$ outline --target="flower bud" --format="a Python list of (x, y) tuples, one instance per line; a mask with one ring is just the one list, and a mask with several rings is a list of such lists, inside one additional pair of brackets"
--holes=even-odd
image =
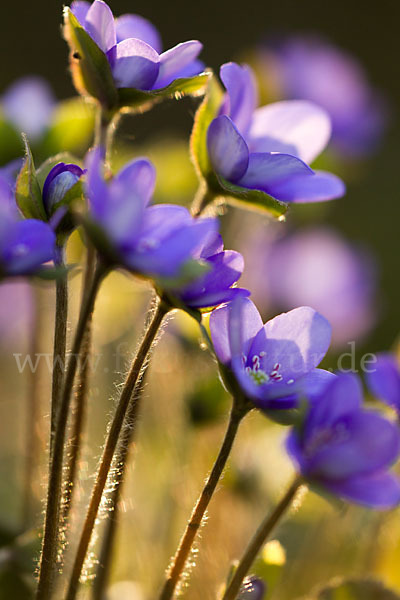
[(62, 162), (56, 165), (52, 168), (45, 181), (42, 194), (44, 206), (47, 214), (50, 218), (54, 214), (55, 210), (62, 206), (67, 194), (75, 185), (78, 182), (84, 171), (78, 166), (74, 164), (66, 164)]
[(240, 592), (236, 600), (263, 600), (266, 591), (266, 587), (263, 581), (255, 576), (251, 576), (245, 580), (243, 584)]

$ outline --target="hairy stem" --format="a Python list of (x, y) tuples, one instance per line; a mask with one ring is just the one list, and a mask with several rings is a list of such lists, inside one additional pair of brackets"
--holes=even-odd
[(192, 216), (196, 218), (200, 216), (210, 203), (211, 204), (215, 199), (215, 194), (210, 190), (206, 184), (201, 184), (199, 188), (193, 201), (191, 210)]
[(36, 600), (47, 600), (51, 599), (56, 568), (58, 547), (60, 502), (62, 494), (62, 482), (65, 436), (70, 406), (70, 402), (80, 351), (88, 320), (91, 318), (97, 293), (101, 282), (106, 272), (103, 266), (99, 265), (94, 276), (91, 288), (81, 309), (72, 349), (68, 363), (58, 415), (54, 441), (48, 489), (43, 542)]
[(115, 469), (113, 476), (113, 489), (107, 503), (107, 507), (108, 511), (104, 534), (99, 557), (99, 561), (93, 586), (92, 595), (92, 600), (104, 600), (107, 585), (109, 577), (113, 547), (118, 521), (118, 506), (121, 496), (123, 483), (125, 479), (126, 470), (128, 463), (128, 459), (135, 432), (135, 426), (140, 410), (141, 400), (144, 384), (144, 379), (147, 372), (148, 362), (142, 373), (141, 379), (136, 385), (133, 393), (133, 397), (127, 412), (124, 425), (118, 445), (114, 461)]
[(191, 551), (197, 533), (201, 525), (203, 518), (220, 479), (231, 451), (240, 423), (250, 409), (248, 405), (241, 406), (234, 402), (224, 439), (218, 455), (211, 472), (193, 510), (192, 514), (183, 535), (169, 571), (164, 585), (158, 600), (169, 600), (173, 598), (174, 592), (179, 582), (185, 567), (186, 562)]
[[(79, 370), (74, 409), (72, 416), (72, 422), (70, 438), (68, 443), (69, 453), (67, 460), (65, 483), (65, 489), (62, 507), (62, 512), (61, 523), (65, 525), (71, 509), (80, 454), (82, 441), (82, 434), (86, 411), (88, 387), (88, 382), (90, 370), (90, 358), (92, 330), (92, 319), (90, 314), (88, 319), (80, 353), (79, 362)], [(93, 280), (95, 268), (95, 252), (93, 246), (89, 243), (87, 248), (86, 266), (82, 286), (82, 304), (85, 302)]]
[[(53, 357), (52, 388), (51, 395), (51, 412), (50, 435), (50, 462), (51, 462), (53, 450), (58, 414), (61, 398), (65, 370), (67, 331), (68, 309), (68, 280), (67, 275), (56, 279), (56, 299), (54, 338)], [(64, 267), (64, 247), (57, 246), (55, 262), (56, 266), (60, 267)]]
[(109, 430), (88, 509), (70, 579), (66, 600), (74, 600), (77, 593), (81, 573), (88, 548), (111, 465), (129, 405), (134, 400), (133, 393), (152, 345), (156, 337), (164, 317), (170, 309), (160, 300), (152, 316), (151, 321), (145, 333), (129, 372), (118, 403), (116, 411)]
[(271, 533), (291, 505), (299, 489), (303, 482), (300, 477), (296, 477), (281, 500), (273, 511), (273, 512), (267, 515), (260, 525), (249, 544), (243, 555), (225, 592), (222, 600), (236, 600), (243, 582), (247, 574), (260, 550)]

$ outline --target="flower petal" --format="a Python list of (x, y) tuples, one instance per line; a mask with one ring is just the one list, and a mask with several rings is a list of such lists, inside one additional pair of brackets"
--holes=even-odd
[(297, 176), (275, 184), (270, 189), (270, 195), (283, 201), (299, 203), (316, 202), (329, 200), (341, 197), (345, 194), (346, 190), (344, 183), (340, 178), (330, 173), (319, 171), (315, 171), (312, 176)]
[(313, 404), (309, 413), (306, 425), (304, 431), (304, 439), (307, 440), (317, 428), (321, 428), (333, 425), (338, 419), (356, 412), (361, 409), (363, 402), (363, 393), (360, 379), (354, 374), (348, 373), (335, 376), (331, 383), (323, 390), (325, 392)]
[(390, 473), (379, 473), (374, 475), (348, 479), (336, 482), (330, 481), (323, 482), (323, 486), (332, 493), (347, 500), (355, 502), (368, 507), (380, 509), (390, 509), (400, 504), (400, 482), (398, 478)]
[(302, 161), (296, 157), (288, 154), (274, 153), (250, 153), (248, 167), (245, 173), (237, 183), (239, 185), (247, 188), (261, 190), (277, 198), (275, 191), (280, 185), (285, 185), (288, 179), (296, 177), (309, 177), (313, 175), (313, 171)]
[(198, 40), (192, 40), (182, 43), (181, 43), (165, 52), (160, 55), (160, 67), (158, 76), (153, 86), (153, 89), (157, 89), (165, 87), (171, 83), (177, 76), (177, 74), (190, 65), (197, 57), (201, 51), (203, 46)]
[(193, 252), (203, 244), (204, 239), (210, 235), (210, 231), (216, 231), (219, 223), (214, 219), (206, 219), (188, 220), (179, 225), (174, 217), (174, 209), (183, 207), (171, 207), (167, 205), (159, 205), (146, 209), (146, 218), (148, 218), (148, 213), (157, 211), (158, 227), (151, 229), (147, 226), (147, 234), (141, 236), (136, 245), (135, 250), (127, 259), (131, 267), (145, 274), (163, 277), (177, 277), (184, 263), (191, 259)]
[[(232, 359), (231, 337), (239, 337), (239, 341), (235, 345), (234, 349), (236, 353), (247, 355), (251, 343), (258, 332), (263, 326), (261, 317), (253, 302), (249, 299), (245, 298), (238, 298), (231, 303), (215, 310), (210, 317), (210, 330), (213, 343), (216, 354), (221, 363), (228, 365)], [(236, 335), (233, 333), (236, 328)]]
[[(244, 268), (244, 260), (240, 253), (233, 251), (224, 251), (207, 259), (206, 264), (211, 268), (206, 274), (190, 284), (182, 292), (182, 299), (188, 304), (193, 305), (192, 302), (200, 298), (200, 303), (202, 297), (209, 294), (214, 294), (218, 292), (225, 291), (233, 285), (240, 277)], [(202, 306), (210, 306), (207, 304), (202, 303)]]
[(7, 273), (13, 275), (24, 275), (36, 271), (42, 264), (51, 260), (54, 258), (55, 244), (55, 235), (51, 228), (44, 222), (32, 219), (16, 222), (13, 225), (8, 238), (7, 246), (3, 247), (0, 259), (0, 263), (4, 264)]
[(241, 178), (245, 173), (247, 169), (249, 161), (249, 154), (246, 142), (240, 134), (229, 117), (222, 115), (213, 120), (210, 125), (207, 134), (207, 143), (208, 151), (211, 163), (216, 173), (228, 180), (235, 181)]
[(158, 31), (151, 22), (139, 15), (135, 14), (126, 14), (119, 17), (115, 21), (117, 43), (129, 38), (135, 38), (145, 42), (154, 49), (157, 53), (161, 53), (162, 49), (162, 43), (160, 35)]
[(186, 304), (192, 308), (212, 308), (232, 301), (239, 297), (250, 297), (250, 291), (243, 288), (226, 288), (218, 291), (205, 293), (193, 299), (187, 300), (183, 299)]
[(400, 371), (398, 363), (394, 355), (387, 353), (378, 355), (374, 370), (366, 374), (367, 384), (373, 395), (398, 410), (400, 409)]
[(116, 36), (114, 18), (111, 10), (107, 4), (102, 0), (94, 0), (86, 15), (85, 24), (85, 29), (104, 53), (108, 52), (116, 43)]
[(115, 177), (110, 186), (110, 190), (112, 191), (114, 186), (124, 186), (126, 189), (126, 193), (139, 198), (145, 206), (148, 204), (153, 194), (156, 180), (156, 170), (152, 163), (147, 158), (137, 158), (126, 165)]
[(115, 82), (118, 87), (126, 87), (146, 90), (150, 90), (158, 76), (159, 68), (159, 55), (153, 48), (144, 42), (138, 39), (127, 39), (120, 42), (109, 51), (107, 55), (111, 66)]
[(331, 326), (325, 318), (313, 309), (309, 307), (299, 307), (287, 313), (282, 314), (267, 322), (255, 338), (249, 351), (249, 359), (256, 355), (262, 357), (260, 360), (261, 368), (267, 373), (273, 372), (275, 364), (280, 364), (280, 372), (283, 376), (284, 380), (298, 377), (313, 370), (321, 361), (328, 349), (331, 338)]
[(331, 125), (328, 113), (318, 106), (310, 102), (299, 100), (274, 103), (260, 108), (255, 111), (248, 138), (251, 152), (280, 152), (295, 155), (310, 164), (322, 151), (329, 141), (331, 133)]
[(85, 160), (85, 165), (87, 170), (86, 183), (86, 191), (90, 205), (90, 210), (95, 220), (102, 224), (106, 223), (108, 213), (109, 199), (108, 187), (104, 180), (103, 168), (104, 152), (104, 148), (97, 147), (89, 152)]
[(239, 65), (233, 62), (223, 64), (220, 70), (220, 77), (227, 91), (229, 99), (227, 113), (235, 124), (240, 133), (245, 137), (258, 102), (256, 84), (252, 70), (246, 65)]
[[(351, 414), (340, 419), (331, 427), (332, 437), (315, 449), (310, 450), (310, 457), (307, 471), (310, 476), (333, 480), (341, 480), (353, 476), (366, 475), (389, 466), (398, 458), (400, 451), (400, 436), (397, 426), (381, 416), (373, 413), (364, 411)], [(326, 431), (326, 427), (316, 430), (316, 438)], [(308, 444), (312, 447), (314, 437), (309, 437)], [(303, 446), (307, 449), (307, 445)]]
[(90, 8), (90, 3), (85, 0), (76, 0), (71, 3), (70, 9), (77, 19), (82, 26), (85, 27), (85, 23), (87, 14)]

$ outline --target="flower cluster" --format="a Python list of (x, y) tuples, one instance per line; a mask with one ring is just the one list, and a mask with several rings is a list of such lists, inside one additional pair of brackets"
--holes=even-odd
[[(245, 201), (250, 209), (281, 216), (291, 203), (312, 203), (342, 197), (346, 188), (339, 176), (310, 167), (329, 142), (332, 127), (328, 111), (310, 98), (288, 100), (259, 107), (256, 80), (250, 67), (231, 62), (221, 66), (220, 75), (224, 88), (198, 58), (203, 44), (190, 40), (163, 53), (159, 32), (144, 18), (130, 13), (115, 19), (104, 0), (76, 0), (65, 11), (65, 36), (71, 48), (71, 64), (75, 85), (82, 95), (90, 95), (98, 113), (93, 147), (74, 156), (68, 151), (51, 153), (37, 170), (33, 158), (42, 153), (56, 108), (50, 91), (33, 78), (16, 84), (1, 98), (7, 125), (24, 130), (25, 160), (9, 155), (0, 169), (0, 279), (39, 276), (57, 281), (51, 414), (50, 477), (37, 600), (51, 599), (59, 546), (59, 531), (67, 526), (79, 459), (74, 443), (66, 481), (66, 501), (62, 501), (64, 453), (70, 420), (75, 442), (79, 437), (87, 385), (87, 368), (81, 368), (77, 414), (69, 415), (77, 370), (89, 360), (91, 323), (97, 295), (107, 274), (119, 268), (152, 286), (155, 302), (110, 425), (71, 574), (66, 599), (76, 599), (80, 577), (107, 482), (111, 483), (110, 508), (115, 508), (140, 405), (141, 385), (151, 352), (166, 313), (181, 308), (197, 320), (210, 352), (216, 357), (223, 384), (232, 397), (232, 409), (225, 439), (172, 563), (160, 599), (172, 600), (191, 550), (193, 542), (225, 466), (241, 420), (255, 407), (276, 423), (291, 426), (285, 447), (296, 469), (296, 479), (271, 517), (262, 523), (249, 550), (228, 581), (224, 600), (264, 598), (266, 587), (258, 575), (244, 579), (260, 545), (305, 482), (315, 489), (367, 507), (386, 509), (400, 505), (400, 481), (390, 470), (400, 455), (400, 431), (397, 423), (365, 407), (360, 379), (323, 368), (331, 345), (332, 328), (322, 304), (306, 299), (319, 297), (314, 277), (332, 279), (330, 255), (342, 250), (338, 277), (328, 289), (329, 305), (345, 302), (352, 321), (365, 295), (363, 261), (345, 246), (323, 236), (311, 241), (311, 255), (317, 254), (321, 271), (317, 273), (308, 251), (308, 239), (297, 238), (293, 246), (278, 245), (270, 266), (262, 254), (255, 271), (261, 289), (270, 282), (270, 269), (282, 296), (296, 297), (295, 308), (264, 322), (248, 290), (238, 284), (245, 267), (241, 253), (225, 249), (215, 202)], [(113, 154), (119, 154), (118, 138), (113, 136), (127, 107), (144, 109), (169, 96), (181, 97), (185, 92), (206, 94), (195, 118), (191, 139), (192, 157), (198, 170), (199, 190), (191, 206), (154, 202), (156, 168), (146, 156), (129, 160), (117, 171)], [(79, 228), (82, 233), (79, 243), (86, 251), (86, 265), (80, 311), (69, 360), (64, 364), (68, 318), (68, 273), (74, 266), (64, 264), (70, 233)], [(366, 381), (373, 394), (400, 413), (400, 368), (393, 355), (381, 354)], [(295, 296), (296, 287), (307, 287), (307, 272), (312, 272), (313, 296)], [(118, 481), (111, 481), (113, 465), (118, 465)], [(209, 315), (209, 335), (204, 314)], [(32, 153), (27, 136), (34, 145)]]
[(71, 9), (81, 24), (97, 45), (106, 55), (110, 65), (116, 86), (120, 88), (135, 88), (141, 90), (155, 90), (168, 86), (173, 80), (183, 77), (189, 77), (202, 72), (204, 65), (197, 58), (202, 48), (202, 44), (195, 40), (182, 43), (167, 51), (161, 53), (161, 41), (159, 33), (152, 24), (142, 17), (132, 14), (127, 14), (115, 19), (108, 5), (102, 0), (95, 0), (92, 5), (83, 0), (77, 0), (71, 4)]

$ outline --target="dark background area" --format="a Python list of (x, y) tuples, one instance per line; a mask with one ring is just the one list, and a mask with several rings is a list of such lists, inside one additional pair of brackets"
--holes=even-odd
[[(400, 199), (398, 174), (400, 169), (399, 128), (398, 109), (400, 98), (400, 47), (399, 34), (400, 8), (397, 2), (387, 0), (375, 3), (340, 0), (335, 2), (284, 0), (277, 2), (235, 2), (207, 0), (199, 3), (182, 0), (171, 2), (114, 0), (109, 4), (116, 16), (128, 12), (138, 13), (150, 19), (161, 31), (165, 48), (188, 39), (200, 39), (204, 44), (203, 58), (208, 65), (217, 69), (220, 64), (238, 56), (244, 50), (272, 32), (317, 32), (355, 55), (364, 66), (372, 83), (387, 95), (392, 111), (392, 116), (383, 149), (362, 166), (358, 179), (348, 185), (348, 193), (345, 198), (332, 204), (324, 219), (338, 227), (346, 237), (370, 246), (377, 257), (382, 287), (382, 313), (377, 330), (368, 341), (370, 351), (386, 348), (394, 342), (400, 329), (399, 241)], [(16, 78), (29, 73), (42, 75), (48, 79), (59, 98), (74, 94), (67, 66), (67, 47), (60, 34), (62, 19), (62, 2), (28, 2), (6, 3), (0, 24), (0, 39), (3, 61), (0, 90)], [(179, 111), (173, 110), (168, 125), (174, 125), (174, 119), (179, 119)]]

